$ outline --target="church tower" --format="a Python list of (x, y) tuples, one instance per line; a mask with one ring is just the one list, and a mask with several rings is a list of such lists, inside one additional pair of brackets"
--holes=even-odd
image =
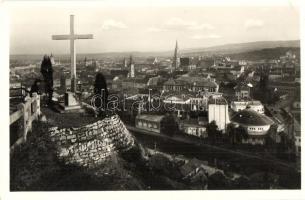
[[(179, 62), (178, 51), (178, 43), (176, 39), (175, 51), (174, 49), (174, 55), (173, 59), (172, 68), (174, 68), (174, 70), (177, 70), (179, 66)], [(172, 70), (173, 72), (173, 69)]]

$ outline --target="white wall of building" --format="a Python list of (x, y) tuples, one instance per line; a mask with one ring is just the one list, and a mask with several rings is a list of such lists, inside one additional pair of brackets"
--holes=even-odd
[(246, 128), (248, 132), (249, 135), (265, 135), (268, 131), (270, 129), (270, 125), (266, 125), (264, 126), (247, 126)]
[(131, 67), (130, 77), (133, 78), (135, 77), (135, 71), (134, 64), (131, 64), (130, 69)]
[(206, 129), (205, 127), (191, 126), (186, 125), (184, 128), (184, 132), (189, 135), (192, 135), (197, 137), (206, 138), (207, 136)]
[(234, 101), (231, 103), (231, 109), (235, 111), (236, 112), (246, 109), (248, 103), (243, 101), (244, 102), (240, 102)]
[(251, 109), (261, 114), (264, 114), (264, 106), (261, 104), (257, 104), (259, 105), (250, 105), (250, 109)]
[(233, 101), (231, 104), (231, 109), (235, 111), (236, 112), (246, 109), (247, 106), (251, 107), (249, 108), (261, 114), (264, 114), (264, 107), (259, 101), (255, 101), (252, 105), (252, 102), (250, 101)]
[(230, 124), (228, 109), (228, 105), (210, 104), (209, 103), (208, 110), (208, 117), (209, 123), (213, 121), (215, 121), (217, 126), (218, 126), (218, 129), (224, 131), (226, 128), (226, 126), (229, 122)]

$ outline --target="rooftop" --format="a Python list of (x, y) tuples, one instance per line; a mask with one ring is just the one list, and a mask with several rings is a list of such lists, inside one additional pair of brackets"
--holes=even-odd
[(144, 114), (140, 114), (142, 115), (138, 115), (137, 114), (136, 119), (147, 120), (145, 121), (160, 122), (164, 117), (164, 115), (154, 115)]
[(232, 103), (236, 105), (249, 105), (258, 106), (263, 104), (259, 101), (257, 100), (251, 100), (253, 101), (250, 100), (248, 101), (233, 101)]
[(170, 78), (172, 79), (170, 79), (163, 84), (166, 85), (185, 85), (186, 84), (185, 81), (179, 80), (175, 79), (177, 80)]
[(162, 77), (158, 76), (154, 77), (151, 77), (148, 81), (148, 85), (153, 86), (151, 85), (157, 86), (158, 85), (162, 85), (162, 84), (166, 79)]
[(240, 124), (247, 125), (253, 125), (258, 126), (271, 125), (274, 123), (270, 118), (255, 111), (250, 109), (244, 109), (244, 110), (237, 112), (237, 114), (232, 117), (231, 120), (232, 121)]
[(215, 81), (204, 80), (200, 80), (202, 81), (197, 81), (193, 82), (193, 86), (202, 87), (216, 87), (214, 88), (218, 87), (217, 83), (213, 82)]
[(238, 84), (238, 85), (234, 87), (235, 92), (236, 91), (245, 90), (247, 90), (248, 92), (249, 88), (247, 85), (243, 84)]
[[(183, 123), (184, 126), (188, 126), (199, 127), (205, 127), (199, 124), (199, 119), (190, 118), (190, 119), (181, 120), (180, 122)], [(202, 118), (201, 121), (204, 120), (208, 121), (207, 118)]]
[(213, 87), (218, 87), (217, 83), (207, 78), (203, 77), (195, 76), (194, 76), (185, 75), (181, 76), (175, 80), (173, 79), (168, 80), (165, 84), (170, 85), (172, 85), (177, 84), (175, 85), (182, 84), (190, 84), (196, 86), (201, 86), (206, 87), (204, 86)]
[(225, 105), (227, 105), (227, 102), (225, 98), (223, 97), (211, 97), (208, 102), (210, 104)]

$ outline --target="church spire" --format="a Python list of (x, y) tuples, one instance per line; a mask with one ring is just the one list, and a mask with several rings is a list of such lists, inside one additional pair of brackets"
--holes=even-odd
[(176, 39), (175, 51), (174, 52), (173, 62), (173, 66), (175, 69), (175, 70), (179, 67), (179, 63), (178, 58), (179, 60), (178, 55), (178, 43)]

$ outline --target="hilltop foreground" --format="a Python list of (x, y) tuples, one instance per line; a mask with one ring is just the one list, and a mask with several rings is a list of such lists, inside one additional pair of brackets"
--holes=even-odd
[[(195, 159), (187, 159), (182, 156), (173, 156), (144, 148), (126, 128), (123, 122), (115, 115), (100, 119), (88, 116), (79, 117), (80, 114), (70, 114), (69, 119), (65, 120), (49, 110), (43, 110), (47, 115), (47, 122), (35, 122), (33, 126), (33, 132), (29, 134), (27, 142), (14, 152), (11, 158), (11, 174), (10, 187), (12, 191), (64, 191), (109, 190), (154, 190), (217, 189), (248, 189), (269, 188), (264, 179), (250, 178), (236, 174), (227, 174), (221, 170), (209, 166), (203, 161)], [(76, 124), (67, 123), (74, 117), (78, 119), (79, 127), (68, 128), (68, 125), (72, 126)], [(59, 127), (54, 127), (58, 120), (62, 120)], [(95, 130), (94, 126), (104, 126)], [(276, 182), (272, 187), (277, 187)]]

